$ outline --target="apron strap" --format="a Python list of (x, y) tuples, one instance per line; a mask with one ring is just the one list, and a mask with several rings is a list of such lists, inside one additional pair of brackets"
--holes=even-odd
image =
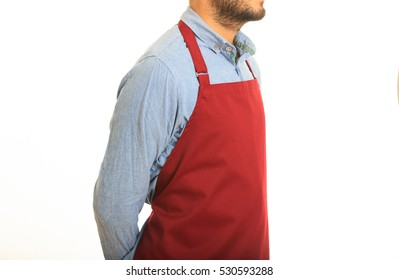
[(194, 65), (197, 77), (199, 81), (200, 85), (204, 86), (205, 85), (209, 85), (210, 83), (208, 72), (206, 65), (198, 45), (195, 36), (193, 32), (183, 21), (179, 21), (178, 27), (182, 35), (191, 55)]
[(256, 77), (252, 69), (252, 68), (249, 63), (247, 59), (246, 62), (246, 63), (254, 79), (256, 79)]

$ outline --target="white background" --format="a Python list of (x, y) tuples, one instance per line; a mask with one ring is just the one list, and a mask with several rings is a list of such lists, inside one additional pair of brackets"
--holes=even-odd
[[(262, 70), (262, 86), (267, 118), (268, 178), (270, 238), (272, 259), (399, 259), (399, 110), (397, 92), (399, 57), (399, 9), (395, 1), (341, 0), (266, 0), (267, 16), (263, 21), (249, 24), (243, 29), (257, 45), (257, 58)], [(175, 23), (187, 6), (187, 1), (121, 1), (1, 1), (0, 7), (0, 259), (103, 259), (92, 209), (92, 193), (107, 142), (109, 125), (120, 80), (150, 44)]]

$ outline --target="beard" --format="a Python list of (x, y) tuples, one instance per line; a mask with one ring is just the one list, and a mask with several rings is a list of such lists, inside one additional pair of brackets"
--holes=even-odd
[(248, 0), (212, 0), (211, 2), (213, 15), (216, 20), (223, 26), (228, 29), (233, 29), (238, 30), (247, 22), (252, 21), (256, 21), (260, 20), (265, 16), (266, 12), (264, 8), (260, 7), (256, 9), (252, 7), (248, 4)]

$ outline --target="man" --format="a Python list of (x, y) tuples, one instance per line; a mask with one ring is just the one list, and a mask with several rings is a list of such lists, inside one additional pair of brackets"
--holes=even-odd
[[(94, 208), (105, 259), (269, 259), (269, 251), (266, 194), (265, 127), (263, 107), (259, 87), (259, 70), (252, 56), (255, 52), (254, 44), (239, 30), (247, 21), (260, 20), (265, 14), (262, 0), (191, 0), (179, 23), (160, 38), (140, 59), (122, 81), (118, 91), (118, 98), (111, 124), (109, 142), (94, 192)], [(151, 204), (153, 211), (140, 233), (137, 226), (138, 216), (145, 201)]]

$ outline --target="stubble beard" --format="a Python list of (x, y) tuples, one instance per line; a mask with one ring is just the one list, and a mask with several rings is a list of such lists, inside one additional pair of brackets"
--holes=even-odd
[(266, 12), (264, 8), (255, 9), (249, 6), (249, 4), (244, 0), (212, 0), (211, 3), (212, 3), (213, 15), (214, 19), (220, 23), (224, 28), (234, 30), (238, 30), (246, 23), (250, 21), (256, 21), (260, 20), (265, 16)]

